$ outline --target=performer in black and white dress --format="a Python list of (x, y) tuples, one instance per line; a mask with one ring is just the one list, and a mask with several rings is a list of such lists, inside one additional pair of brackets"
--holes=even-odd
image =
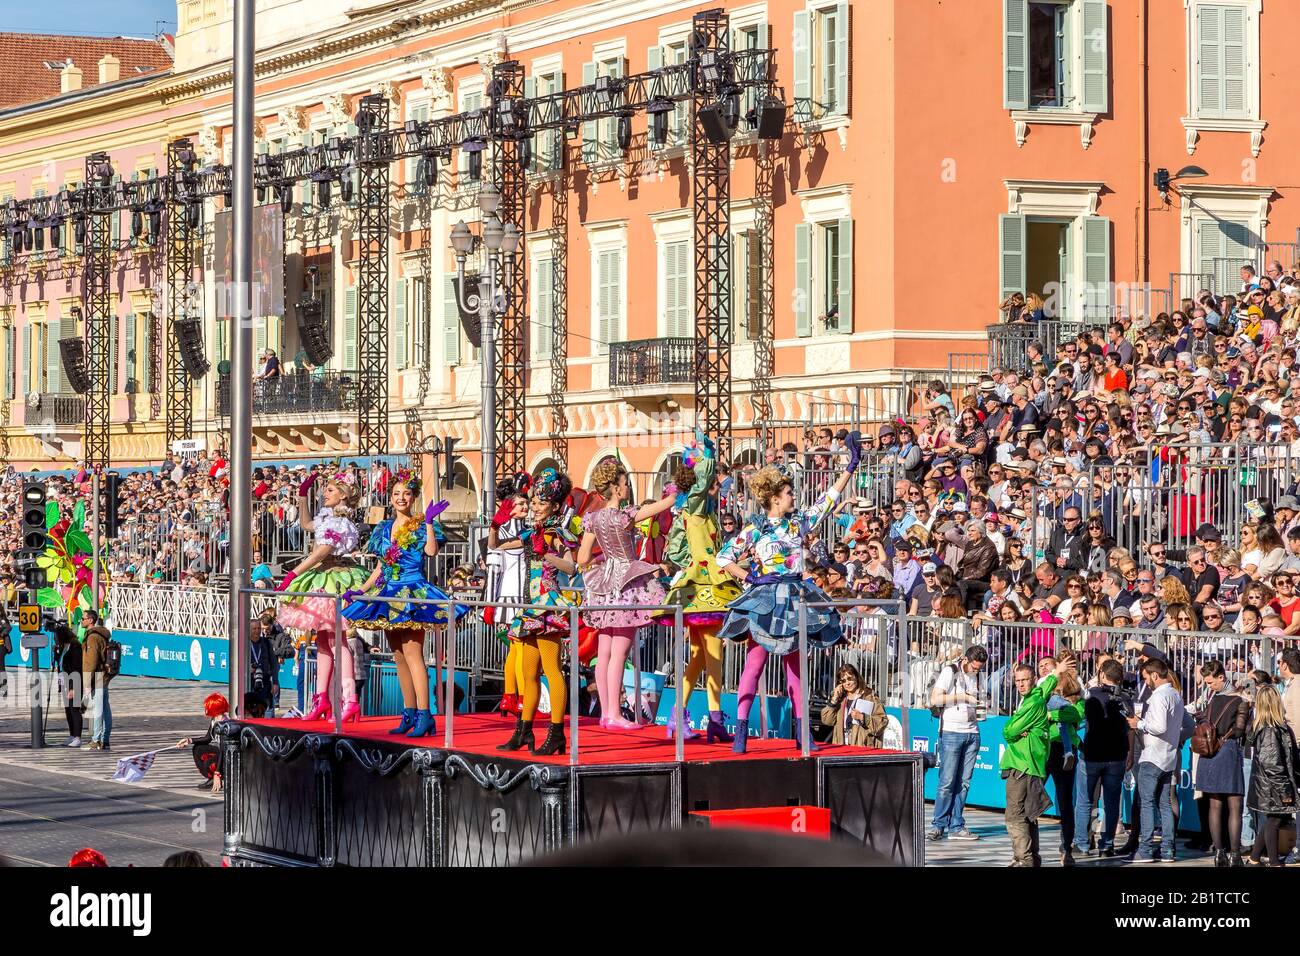
[[(520, 473), (499, 483), (497, 489), (499, 506), (496, 518), (498, 547), (488, 550), (486, 560), (489, 575), (487, 593), (491, 602), (527, 602), (529, 570), (525, 551), (516, 543), (527, 526), (526, 520), (529, 512), (528, 491), (531, 481), (527, 474)], [(485, 616), (499, 638), (509, 646), (504, 666), (504, 692), (498, 711), (504, 715), (519, 715), (522, 711), (522, 649), (520, 643), (509, 638), (509, 626), (519, 612), (519, 608), (498, 606), (485, 609)]]

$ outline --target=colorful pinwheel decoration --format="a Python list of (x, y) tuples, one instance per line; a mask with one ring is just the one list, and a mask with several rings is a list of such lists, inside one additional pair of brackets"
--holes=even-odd
[[(84, 528), (86, 514), (85, 503), (79, 501), (70, 520), (60, 516), (58, 504), (47, 502), (46, 521), (49, 544), (44, 554), (37, 558), (37, 565), (46, 572), (47, 585), (37, 592), (38, 603), (44, 607), (65, 610), (69, 625), (75, 633), (80, 633), (83, 611), (96, 607), (92, 588), (93, 572), (93, 543)], [(107, 594), (109, 579), (108, 567), (101, 557), (100, 578), (102, 592)], [(98, 609), (102, 619), (107, 613), (107, 609), (101, 605)]]

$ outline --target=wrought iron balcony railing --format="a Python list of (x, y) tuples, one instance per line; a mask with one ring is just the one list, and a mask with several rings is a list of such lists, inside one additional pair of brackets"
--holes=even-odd
[[(256, 379), (253, 384), (253, 416), (284, 415), (303, 415), (337, 411), (357, 407), (358, 373), (345, 371), (313, 372), (286, 373), (274, 379)], [(218, 415), (228, 417), (230, 413), (230, 376), (224, 375), (218, 379)]]
[(609, 387), (690, 383), (694, 381), (694, 357), (695, 339), (686, 337), (669, 337), (643, 340), (609, 343)]
[(54, 426), (81, 425), (85, 420), (85, 399), (83, 395), (63, 393), (39, 393), (39, 406), (33, 410), (29, 405), (26, 421), (29, 425)]

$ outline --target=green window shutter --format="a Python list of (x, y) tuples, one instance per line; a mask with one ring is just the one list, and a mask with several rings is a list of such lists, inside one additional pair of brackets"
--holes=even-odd
[(1026, 275), (1025, 251), (1026, 233), (1026, 221), (1024, 215), (999, 215), (1000, 279), (1000, 290), (999, 301), (1003, 301), (1006, 297), (1014, 292), (1025, 293)]
[(839, 251), (837, 300), (838, 310), (837, 331), (845, 334), (853, 332), (853, 220), (849, 218), (839, 219)]
[(812, 63), (811, 48), (812, 42), (810, 13), (804, 11), (795, 11), (792, 38), (794, 108), (796, 121), (805, 122), (812, 118)]
[(1223, 255), (1223, 236), (1216, 221), (1206, 219), (1199, 222), (1197, 240), (1199, 263), (1197, 270), (1201, 274), (1214, 273), (1215, 258)]
[(119, 325), (121, 321), (120, 317), (114, 315), (109, 317), (109, 338), (108, 351), (110, 367), (110, 394), (117, 394), (119, 390), (119, 370), (120, 362), (118, 353)]
[(31, 373), (33, 354), (33, 327), (29, 320), (24, 325), (23, 349), (21, 371), (22, 392), (23, 398), (31, 392)]
[(1242, 7), (1222, 8), (1223, 22), (1223, 85), (1222, 110), (1225, 115), (1237, 117), (1245, 116), (1247, 112), (1246, 81), (1246, 10)]
[(444, 347), (445, 359), (448, 365), (455, 365), (460, 363), (460, 333), (459, 318), (454, 277), (450, 276), (446, 278), (444, 294), (443, 313)]
[[(76, 324), (75, 317), (68, 313), (60, 315), (58, 335), (59, 340), (76, 336)], [(56, 341), (55, 349), (56, 359), (59, 366), (58, 380), (59, 384), (59, 391), (63, 393), (69, 393), (73, 391), (66, 375), (61, 358), (61, 352)]]
[(256, 317), (254, 321), (254, 369), (260, 367), (263, 353), (267, 348), (268, 319), (264, 317)]
[(1019, 110), (1028, 109), (1028, 0), (1003, 0), (1004, 28), (1004, 108)]
[(393, 328), (393, 368), (398, 371), (409, 366), (407, 347), (408, 339), (407, 314), (407, 283), (405, 279), (395, 278)]
[(835, 91), (835, 103), (834, 112), (838, 115), (849, 115), (850, 108), (850, 3), (839, 3), (836, 8), (836, 32), (833, 41), (836, 47), (835, 58), (835, 70), (832, 78)]
[(1085, 307), (1089, 316), (1104, 316), (1107, 303), (1110, 275), (1110, 253), (1111, 249), (1110, 220), (1104, 217), (1088, 216), (1083, 218), (1084, 248)]
[(667, 303), (667, 335), (671, 337), (690, 337), (692, 330), (692, 312), (690, 243), (682, 241), (669, 244), (665, 248)]
[[(582, 123), (582, 159), (585, 164), (593, 164), (597, 158), (598, 125), (596, 121)], [(596, 77), (596, 64), (593, 60), (583, 64), (582, 70), (583, 82), (584, 87), (594, 84)]]
[(1109, 57), (1107, 33), (1107, 5), (1105, 0), (1082, 0), (1082, 19), (1083, 29), (1082, 44), (1083, 88), (1082, 100), (1084, 111), (1102, 113), (1108, 110), (1108, 83)]
[(536, 316), (535, 359), (550, 359), (553, 350), (554, 294), (554, 258), (538, 259), (536, 276), (537, 284), (537, 309)]
[(612, 337), (612, 320), (614, 305), (612, 296), (613, 286), (613, 252), (608, 251), (599, 253), (598, 262), (598, 311), (597, 346), (599, 354), (606, 354)]
[(153, 369), (155, 342), (154, 340), (153, 321), (147, 317), (143, 325), (144, 333), (144, 340), (142, 360), (140, 364), (142, 377), (140, 384), (140, 392), (150, 392), (153, 378)]
[(812, 328), (810, 314), (811, 292), (811, 270), (812, 226), (807, 223), (798, 223), (795, 228), (795, 292), (794, 303), (796, 336), (805, 337), (812, 335)]
[(358, 341), (359, 337), (358, 318), (358, 293), (356, 287), (346, 289), (345, 300), (345, 315), (343, 353), (345, 370), (349, 372), (356, 372), (358, 364)]
[(57, 325), (50, 319), (45, 324), (45, 380), (43, 391), (53, 393), (59, 391), (59, 374), (61, 362), (57, 346)]
[(5, 344), (6, 352), (4, 393), (8, 399), (12, 400), (16, 398), (15, 392), (16, 330), (11, 324), (5, 333)]
[[(125, 319), (126, 378), (129, 386), (135, 391), (143, 391), (137, 376), (138, 363), (137, 340), (136, 332), (137, 318), (134, 314), (128, 314)], [(61, 383), (66, 383), (66, 378), (61, 377)]]
[(1197, 81), (1199, 93), (1199, 111), (1201, 115), (1218, 115), (1223, 111), (1222, 92), (1223, 70), (1222, 53), (1224, 9), (1220, 7), (1201, 5), (1196, 8), (1198, 24)]

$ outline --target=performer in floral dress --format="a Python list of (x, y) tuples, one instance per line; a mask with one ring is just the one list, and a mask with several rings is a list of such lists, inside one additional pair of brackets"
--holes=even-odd
[[(725, 543), (718, 555), (719, 567), (748, 584), (743, 594), (730, 604), (720, 637), (750, 643), (738, 691), (737, 730), (733, 748), (738, 753), (746, 752), (748, 719), (763, 668), (770, 653), (782, 656), (794, 714), (794, 738), (799, 741), (802, 700), (798, 654), (799, 632), (799, 605), (831, 601), (813, 581), (803, 579), (803, 537), (831, 512), (858, 465), (861, 456), (860, 435), (853, 431), (846, 440), (849, 456), (848, 466), (833, 485), (808, 509), (795, 511), (792, 479), (781, 469), (770, 466), (761, 470), (749, 484), (765, 514), (752, 516), (736, 536)], [(810, 647), (830, 647), (842, 641), (839, 611), (831, 607), (806, 607), (805, 614), (807, 640)], [(737, 561), (747, 551), (757, 563), (753, 573)]]

